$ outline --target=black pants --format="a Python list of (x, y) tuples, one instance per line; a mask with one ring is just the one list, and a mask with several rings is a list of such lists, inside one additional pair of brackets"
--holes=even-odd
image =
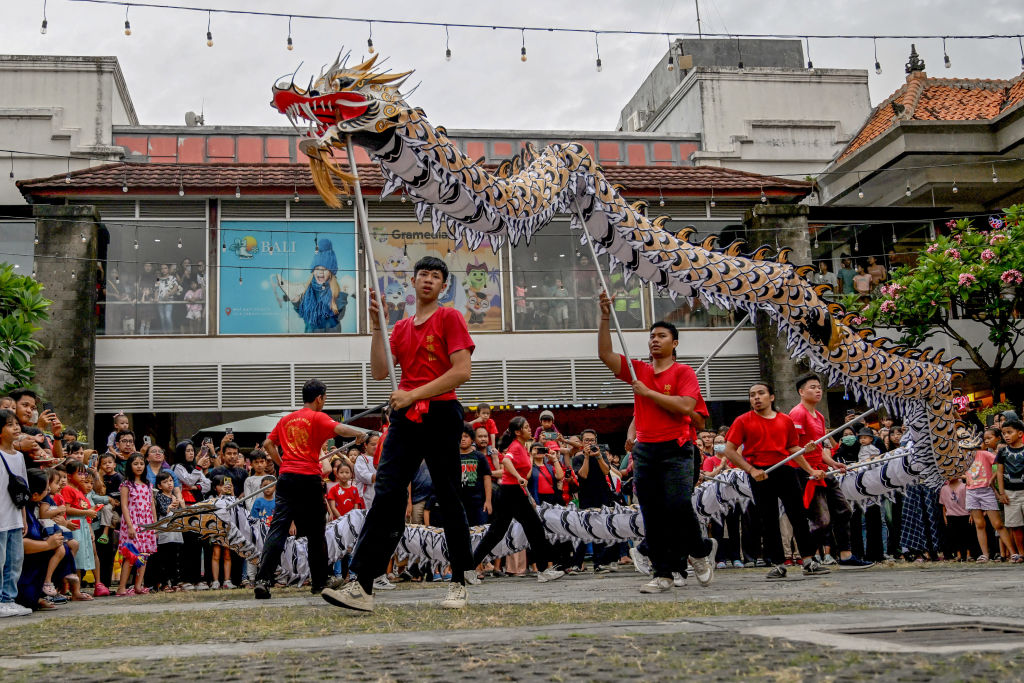
[[(718, 541), (718, 548), (716, 561), (731, 563), (740, 559), (740, 513), (737, 509), (728, 513), (721, 524), (713, 520), (710, 521), (710, 535)], [(725, 537), (728, 530), (728, 538)]]
[(435, 496), (443, 512), (442, 519), (453, 581), (464, 583), (463, 573), (473, 568), (468, 522), (460, 497), (461, 473), (460, 443), (463, 426), (463, 409), (458, 401), (431, 401), (429, 410), (418, 424), (407, 419), (405, 410), (395, 412), (383, 446), (374, 491), (374, 503), (368, 512), (353, 554), (352, 568), (364, 589), (371, 593), (374, 578), (386, 572), (388, 562), (404, 532), (407, 489), (421, 462), (425, 460), (431, 477)]
[(970, 554), (972, 537), (976, 537), (975, 531), (969, 520), (969, 515), (958, 516), (946, 515), (946, 560), (954, 560), (959, 555), (960, 559), (966, 560)]
[(784, 563), (786, 556), (783, 550), (781, 539), (779, 507), (780, 500), (793, 528), (793, 533), (801, 555), (806, 556), (813, 554), (813, 545), (803, 504), (803, 490), (796, 470), (787, 464), (771, 472), (764, 481), (752, 481), (751, 487), (754, 495), (754, 501), (761, 523), (766, 559), (777, 566)]
[(105, 544), (97, 543), (96, 548), (101, 569), (98, 581), (110, 587), (112, 578), (113, 562), (117, 550), (118, 540), (118, 534), (112, 529), (109, 534), (109, 542)]
[(740, 513), (742, 559), (746, 562), (755, 562), (759, 559), (764, 559), (764, 555), (760, 519), (754, 507), (750, 506)]
[(276, 501), (274, 513), (257, 572), (257, 580), (272, 584), (288, 537), (291, 523), (295, 521), (297, 536), (308, 538), (308, 559), (312, 588), (322, 588), (327, 582), (328, 563), (325, 536), (325, 525), (326, 507), (323, 481), (316, 475), (304, 475), (292, 473), (282, 473), (276, 482)]
[(180, 557), (181, 561), (181, 579), (183, 583), (197, 584), (202, 580), (203, 572), (203, 561), (202, 557), (203, 543), (198, 533), (187, 532), (182, 534), (183, 540)]
[[(160, 543), (157, 552), (154, 557), (158, 561), (154, 578), (157, 584), (172, 586), (178, 585), (181, 581), (180, 566), (182, 543)], [(149, 579), (149, 571), (146, 578)]]
[(685, 573), (688, 556), (705, 557), (711, 552), (711, 543), (702, 535), (692, 504), (694, 459), (691, 445), (687, 443), (682, 446), (673, 441), (650, 443), (637, 442), (633, 448), (634, 468), (634, 488), (644, 522), (647, 548), (652, 564), (654, 577), (671, 577), (673, 572)]
[[(817, 488), (807, 513), (812, 526), (812, 541), (815, 549), (824, 546), (832, 546), (833, 535), (835, 541), (832, 555), (851, 550), (850, 539), (850, 524), (853, 512), (851, 507), (840, 489), (838, 480), (833, 477), (825, 478), (825, 485)], [(801, 469), (798, 473), (802, 486), (806, 487), (809, 478)]]
[(503, 538), (508, 531), (513, 520), (519, 521), (523, 528), (530, 546), (529, 550), (532, 558), (541, 572), (555, 556), (554, 550), (546, 537), (542, 523), (530, 497), (517, 484), (502, 484), (501, 503), (488, 530), (481, 539), (473, 555), (472, 566), (477, 566)]

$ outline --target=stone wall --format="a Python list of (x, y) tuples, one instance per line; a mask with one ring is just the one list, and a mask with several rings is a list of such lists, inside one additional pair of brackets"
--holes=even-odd
[[(95, 313), (97, 276), (97, 231), (99, 215), (93, 206), (69, 206), (35, 205), (33, 209), (40, 243), (36, 248), (35, 267), (37, 280), (45, 286), (44, 295), (54, 302), (48, 311), (50, 318), (36, 335), (44, 347), (34, 358), (37, 385), (47, 401), (51, 401), (63, 423), (76, 429), (83, 441), (82, 432), (93, 430), (93, 384), (95, 369), (96, 328)], [(95, 443), (91, 433), (87, 442)]]
[[(811, 250), (807, 218), (810, 208), (805, 205), (760, 205), (748, 212), (745, 218), (749, 241), (752, 246), (766, 245), (792, 248), (790, 263), (799, 264), (811, 264)], [(762, 378), (773, 384), (776, 398), (776, 409), (787, 412), (801, 401), (795, 387), (795, 379), (810, 370), (805, 360), (792, 360), (786, 346), (786, 338), (780, 335), (777, 325), (765, 315), (759, 315), (756, 324), (761, 374)], [(818, 408), (828, 423), (829, 417), (827, 403), (824, 397)]]

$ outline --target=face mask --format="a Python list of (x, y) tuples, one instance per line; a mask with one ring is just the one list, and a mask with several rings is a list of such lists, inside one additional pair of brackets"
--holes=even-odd
[(842, 436), (842, 440), (843, 445), (848, 446), (853, 446), (857, 441), (857, 437), (853, 435)]
[(714, 444), (713, 448), (715, 453), (720, 453), (724, 452), (725, 448), (725, 444)]

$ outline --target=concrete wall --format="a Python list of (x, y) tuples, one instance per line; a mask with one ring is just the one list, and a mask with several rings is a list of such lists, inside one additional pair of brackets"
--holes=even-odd
[[(0, 111), (0, 147), (59, 156), (74, 156), (70, 168), (75, 170), (122, 157), (121, 149), (113, 147), (112, 130), (114, 125), (128, 125), (139, 123), (116, 57), (84, 57), (0, 55), (0, 92), (4, 93)], [(9, 176), (10, 154), (3, 160), (6, 172), (0, 175), (0, 204), (25, 204), (14, 185), (15, 180), (49, 176), (68, 171), (66, 159), (50, 159), (14, 154), (14, 179)]]
[[(48, 312), (50, 317), (37, 335), (44, 348), (34, 358), (36, 381), (46, 399), (54, 403), (64, 424), (81, 431), (91, 429), (93, 422), (93, 386), (96, 340), (94, 321), (97, 273), (97, 230), (98, 212), (91, 206), (61, 206), (39, 205), (33, 208), (39, 233), (46, 236), (46, 242), (37, 249), (35, 264), (36, 279), (45, 286), (44, 295), (53, 302)], [(81, 238), (82, 233), (87, 237), (84, 243)]]

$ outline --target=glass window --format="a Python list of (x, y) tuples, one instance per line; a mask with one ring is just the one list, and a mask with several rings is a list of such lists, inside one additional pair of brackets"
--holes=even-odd
[(858, 291), (867, 299), (879, 286), (888, 280), (892, 269), (914, 265), (918, 253), (927, 243), (930, 229), (928, 223), (878, 224), (814, 224), (810, 226), (813, 264), (818, 271), (809, 279), (816, 284), (824, 283), (835, 284), (835, 298)]
[(105, 233), (101, 233), (100, 253), (106, 252), (105, 269), (100, 272), (99, 335), (160, 335), (205, 334), (207, 329), (207, 233), (205, 221), (183, 221), (107, 222)]
[[(532, 238), (528, 245), (524, 238), (511, 252), (515, 329), (537, 331), (542, 330), (595, 329), (597, 325), (597, 297), (600, 291), (600, 279), (591, 260), (588, 246), (579, 244), (580, 235), (572, 233), (567, 220), (556, 220), (547, 225)], [(643, 328), (642, 282), (634, 278), (626, 285), (620, 271), (609, 278), (609, 286), (616, 298), (615, 306), (621, 325), (625, 328)], [(607, 257), (601, 257), (601, 266), (607, 277)]]
[(0, 263), (7, 263), (15, 266), (19, 275), (30, 275), (33, 269), (34, 247), (34, 222), (30, 220), (24, 221), (0, 221)]

